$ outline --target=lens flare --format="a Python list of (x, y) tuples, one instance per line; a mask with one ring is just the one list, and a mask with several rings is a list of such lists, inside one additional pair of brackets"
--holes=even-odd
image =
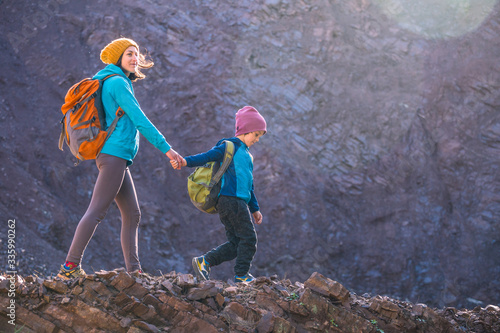
[(403, 28), (414, 33), (421, 35), (427, 38), (440, 39), (446, 39), (460, 36), (477, 29), (493, 10), (498, 0), (373, 0), (389, 18), (393, 19)]

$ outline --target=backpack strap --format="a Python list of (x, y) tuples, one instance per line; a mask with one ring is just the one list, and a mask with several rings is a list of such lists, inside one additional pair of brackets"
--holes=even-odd
[(120, 75), (118, 74), (111, 74), (107, 76), (102, 79), (102, 81), (104, 81), (111, 77)]
[(224, 159), (220, 167), (214, 176), (213, 176), (209, 185), (209, 187), (212, 187), (219, 182), (231, 162), (234, 155), (234, 143), (230, 141), (226, 140), (222, 141), (226, 144), (225, 147)]
[(63, 118), (61, 120), (62, 128), (59, 140), (59, 148), (62, 152), (63, 150), (63, 145), (65, 138), (65, 116), (63, 116)]
[[(116, 116), (111, 124), (107, 129), (107, 133), (106, 137), (104, 141), (108, 141), (107, 140), (113, 132), (116, 126), (119, 119), (123, 116), (124, 112), (120, 106), (116, 111)], [(101, 95), (100, 94), (96, 96), (99, 97), (99, 103), (101, 103), (102, 108), (98, 108), (98, 114), (99, 118), (101, 121), (101, 126), (105, 126), (106, 119), (106, 115), (104, 109), (102, 105)], [(100, 90), (103, 86), (105, 81), (109, 78), (110, 78), (114, 76), (118, 76), (118, 74), (111, 74), (107, 76), (100, 80), (100, 86), (101, 84)], [(100, 154), (100, 150), (99, 150), (96, 155), (96, 159)], [(104, 128), (101, 129), (104, 130)], [(102, 151), (102, 146), (101, 149)]]
[[(116, 112), (116, 116), (113, 121), (109, 127), (107, 131), (107, 134), (105, 140), (106, 142), (107, 140), (113, 132), (116, 126), (118, 121), (124, 114), (125, 113), (121, 107), (119, 107)], [(96, 156), (96, 158), (99, 156), (100, 152), (101, 151), (99, 151)], [(102, 147), (101, 148), (102, 150)]]
[(107, 131), (108, 133), (106, 137), (106, 141), (107, 140), (114, 130), (118, 121), (124, 114), (123, 108), (119, 107), (116, 112), (116, 116), (113, 121), (109, 127)]
[[(116, 117), (108, 128), (107, 130), (108, 134), (106, 137), (106, 141), (107, 140), (114, 130), (116, 126), (117, 121), (123, 116), (124, 112), (120, 106), (116, 111)], [(114, 76), (118, 76), (118, 74), (110, 74), (101, 80), (101, 90), (104, 83), (107, 79), (112, 77)], [(99, 115), (100, 119), (104, 119), (105, 121), (105, 116), (104, 107), (101, 107), (103, 108), (97, 111), (101, 112), (102, 110), (102, 115), (100, 112)], [(102, 101), (99, 102), (102, 103)]]
[(108, 79), (114, 76), (120, 76), (117, 74), (111, 74), (99, 80), (100, 82), (100, 87), (99, 89), (101, 90), (96, 96), (96, 100), (98, 108), (97, 107), (99, 119), (101, 123), (101, 130), (107, 130), (106, 127), (106, 115), (102, 101), (102, 92), (103, 86), (104, 88), (104, 82)]

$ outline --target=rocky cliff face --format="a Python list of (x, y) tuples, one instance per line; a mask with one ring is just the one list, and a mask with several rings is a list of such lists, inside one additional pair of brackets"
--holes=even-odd
[[(434, 310), (425, 305), (399, 301), (386, 297), (359, 296), (350, 292), (341, 284), (315, 272), (303, 283), (280, 280), (275, 277), (260, 277), (250, 283), (235, 285), (212, 280), (197, 283), (191, 274), (180, 274), (173, 272), (157, 277), (145, 274), (130, 275), (122, 270), (103, 271), (69, 282), (58, 280), (46, 280), (33, 276), (0, 276), (0, 323), (3, 332), (13, 332), (20, 329), (24, 332), (49, 333), (62, 331), (67, 332), (233, 332), (381, 332), (420, 332), (424, 333), (463, 332), (497, 332), (500, 328), (500, 308), (491, 304), (485, 308), (478, 307), (472, 311), (457, 311), (454, 307), (443, 310)], [(10, 291), (16, 294), (16, 311), (9, 311)]]
[[(0, 79), (0, 180), (2, 217), (16, 221), (17, 270), (23, 274), (53, 275), (64, 260), (76, 225), (88, 205), (97, 169), (91, 161), (74, 168), (71, 154), (57, 150), (61, 106), (66, 90), (75, 82), (100, 70), (99, 52), (109, 41), (122, 35), (136, 39), (156, 63), (146, 79), (135, 85), (136, 95), (144, 110), (178, 152), (187, 155), (210, 149), (220, 138), (232, 136), (235, 110), (245, 105), (254, 105), (268, 119), (269, 133), (252, 149), (255, 159), (255, 184), (265, 221), (258, 229), (259, 246), (252, 270), (256, 275), (281, 277), (304, 282), (316, 270), (361, 294), (367, 292), (437, 306), (472, 307), (498, 303), (500, 286), (498, 258), (500, 205), (498, 198), (499, 132), (498, 118), (499, 102), (500, 9), (495, 1), (482, 0), (470, 6), (443, 1), (436, 5), (406, 1), (299, 1), (277, 0), (247, 1), (110, 1), (106, 0), (79, 2), (56, 0), (46, 2), (22, 1), (0, 1), (0, 19), (3, 75)], [(140, 152), (131, 168), (141, 205), (140, 254), (145, 271), (156, 275), (170, 270), (188, 273), (190, 258), (208, 250), (224, 240), (224, 231), (217, 218), (197, 212), (190, 204), (184, 187), (189, 170), (172, 171), (165, 158), (143, 139)], [(120, 223), (118, 210), (113, 205), (89, 245), (82, 265), (89, 272), (122, 265), (119, 237)], [(214, 278), (225, 280), (233, 274), (230, 263), (214, 271)]]

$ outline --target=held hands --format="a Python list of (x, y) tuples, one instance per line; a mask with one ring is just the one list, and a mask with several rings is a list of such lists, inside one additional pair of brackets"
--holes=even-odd
[(170, 160), (170, 162), (173, 168), (175, 169), (179, 169), (180, 171), (181, 167), (183, 167), (187, 165), (187, 163), (185, 159), (181, 157), (181, 161), (179, 165), (179, 162), (176, 160)]
[[(178, 154), (175, 150), (171, 149), (166, 153), (167, 156), (170, 160), (170, 162), (173, 168), (176, 169), (180, 170), (181, 168), (181, 166), (185, 166), (186, 164), (186, 162), (182, 156)], [(183, 163), (184, 161), (184, 165)]]
[(259, 212), (261, 211), (257, 211), (251, 214), (253, 215), (253, 216), (256, 224), (260, 225), (262, 223), (263, 217), (261, 213)]

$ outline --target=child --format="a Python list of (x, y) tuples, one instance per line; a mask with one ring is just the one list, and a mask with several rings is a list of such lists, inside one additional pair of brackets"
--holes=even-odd
[[(252, 214), (256, 224), (262, 224), (262, 215), (259, 210), (259, 206), (254, 193), (253, 174), (253, 158), (249, 151), (250, 147), (259, 141), (260, 137), (266, 133), (266, 121), (254, 107), (246, 106), (236, 112), (235, 137), (228, 139), (220, 140), (217, 145), (207, 152), (181, 159), (181, 166), (195, 167), (200, 166), (212, 161), (223, 161), (225, 146), (224, 140), (231, 140), (235, 146), (234, 156), (227, 170), (221, 179), (222, 184), (217, 206), (220, 219), (225, 228), (227, 241), (203, 255), (192, 259), (192, 264), (196, 275), (199, 281), (208, 280), (211, 267), (236, 258), (234, 269), (234, 282), (249, 282), (255, 279), (249, 272), (250, 268), (257, 246), (257, 237), (251, 216)], [(176, 170), (179, 166), (177, 160), (171, 160), (172, 165)]]

